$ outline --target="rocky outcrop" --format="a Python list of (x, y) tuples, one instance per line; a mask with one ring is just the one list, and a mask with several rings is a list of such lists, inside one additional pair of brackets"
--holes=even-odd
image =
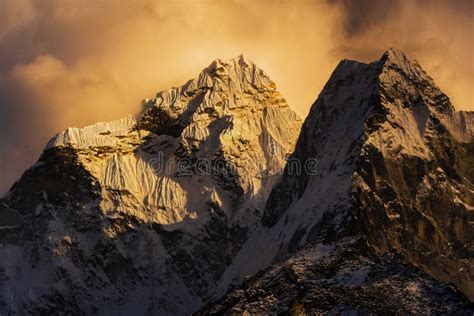
[(212, 291), (250, 233), (259, 224), (268, 194), (284, 168), (286, 156), (293, 150), (301, 124), (267, 75), (244, 56), (227, 61), (216, 60), (195, 79), (180, 87), (161, 92), (144, 102), (144, 109), (141, 115), (107, 123), (100, 123), (84, 128), (70, 128), (54, 137), (48, 144), (38, 163), (28, 170), (1, 202), (0, 251), (0, 313), (24, 314), (31, 313), (117, 314), (122, 313), (146, 314), (189, 313), (197, 309), (212, 296)]

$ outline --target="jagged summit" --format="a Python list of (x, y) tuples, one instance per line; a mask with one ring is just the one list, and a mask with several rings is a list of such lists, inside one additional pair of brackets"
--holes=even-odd
[(381, 75), (385, 73), (385, 76), (380, 76), (380, 80), (382, 83), (385, 79), (394, 77), (395, 73), (390, 71), (394, 71), (400, 75), (403, 75), (405, 80), (416, 82), (419, 84), (423, 84), (430, 85), (434, 87), (438, 88), (431, 77), (425, 72), (417, 61), (411, 58), (406, 54), (400, 50), (395, 48), (391, 48), (382, 55), (378, 62), (382, 65)]
[[(383, 54), (380, 59), (368, 64), (350, 60), (344, 60), (340, 62), (332, 74), (326, 86), (332, 85), (336, 88), (351, 83), (350, 79), (358, 74), (363, 73), (372, 79), (369, 83), (366, 79), (367, 85), (364, 89), (374, 91), (374, 97), (380, 99), (378, 111), (395, 115), (398, 110), (410, 107), (415, 112), (415, 116), (425, 115), (429, 112), (443, 122), (453, 135), (455, 137), (464, 141), (469, 141), (473, 134), (471, 125), (463, 122), (472, 122), (472, 115), (468, 112), (456, 111), (448, 96), (444, 94), (429, 75), (423, 69), (417, 61), (411, 58), (399, 49), (392, 48)], [(341, 106), (358, 106), (352, 102)], [(354, 90), (362, 87), (353, 85)], [(347, 91), (352, 94), (356, 91)], [(313, 105), (312, 110), (317, 108)]]
[[(229, 60), (216, 59), (194, 79), (190, 80), (182, 86), (158, 92), (154, 98), (144, 100), (142, 113), (135, 117), (130, 116), (123, 119), (111, 122), (103, 122), (82, 128), (69, 128), (55, 136), (48, 144), (46, 148), (67, 144), (81, 147), (94, 146), (100, 143), (116, 144), (116, 138), (99, 137), (114, 134), (124, 134), (136, 124), (139, 128), (147, 129), (160, 133), (167, 133), (176, 137), (190, 121), (198, 119), (199, 114), (206, 112), (221, 117), (225, 115), (238, 115), (244, 107), (253, 112), (261, 111), (266, 105), (269, 100), (281, 108), (287, 108), (288, 104), (284, 98), (276, 89), (276, 85), (263, 70), (258, 67), (248, 58), (242, 54)], [(298, 122), (302, 120), (295, 114), (293, 118)]]
[(433, 80), (422, 68), (418, 61), (412, 58), (405, 53), (401, 50), (396, 48), (391, 48), (384, 53), (378, 62), (384, 65), (384, 67), (391, 67), (396, 68), (404, 73), (409, 79), (423, 81), (428, 81), (431, 85), (436, 85)]
[(408, 55), (401, 50), (397, 48), (392, 47), (383, 53), (382, 57), (379, 59), (385, 62), (386, 61), (390, 61), (391, 63), (398, 64), (412, 64), (416, 61), (407, 56)]
[(261, 112), (267, 105), (269, 101), (282, 108), (288, 107), (286, 101), (276, 89), (275, 83), (258, 67), (243, 56), (226, 61), (216, 59), (194, 79), (189, 81), (181, 87), (168, 90), (158, 93), (156, 97), (146, 103), (146, 109), (139, 121), (139, 127), (161, 133), (165, 129), (170, 130), (174, 137), (191, 121), (196, 120), (200, 114), (205, 113), (219, 117), (226, 115), (238, 116), (245, 112), (244, 109), (254, 112)]
[(236, 72), (245, 72), (249, 68), (258, 68), (254, 62), (247, 56), (241, 54), (236, 57), (228, 60), (216, 59), (213, 61), (211, 63), (204, 71), (208, 71), (210, 74), (219, 75), (218, 69), (229, 72), (230, 69), (232, 69)]
[(251, 94), (256, 91), (261, 92), (268, 92), (276, 90), (276, 85), (263, 70), (258, 67), (243, 54), (237, 57), (229, 60), (216, 59), (207, 67), (194, 79), (189, 81), (181, 87), (167, 90), (158, 93), (155, 99), (146, 102), (146, 106), (154, 105), (164, 107), (168, 106), (181, 95), (191, 96), (198, 91), (211, 90), (220, 95), (227, 93), (231, 96), (242, 94)]
[(391, 48), (382, 54), (381, 58), (369, 64), (353, 60), (343, 59), (333, 72), (332, 77), (343, 76), (348, 69), (358, 68), (362, 69), (370, 65), (374, 65), (374, 75), (377, 74), (381, 76), (378, 80), (383, 81), (392, 77), (397, 71), (399, 75), (403, 75), (405, 80), (410, 80), (419, 82), (419, 84), (424, 83), (431, 85), (439, 89), (436, 85), (433, 80), (421, 67), (417, 60), (413, 59), (402, 51), (396, 48)]

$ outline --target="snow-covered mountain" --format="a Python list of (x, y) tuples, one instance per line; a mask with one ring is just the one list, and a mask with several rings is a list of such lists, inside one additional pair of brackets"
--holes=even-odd
[(240, 57), (228, 61), (216, 60), (195, 79), (180, 87), (158, 93), (155, 98), (144, 101), (144, 112), (138, 118), (130, 117), (108, 123), (100, 123), (80, 129), (70, 128), (51, 139), (38, 162), (26, 172), (0, 204), (0, 313), (12, 312), (20, 314), (57, 311), (62, 312), (111, 314), (128, 313), (188, 313), (194, 311), (210, 298), (210, 294), (253, 228), (259, 225), (268, 195), (284, 168), (286, 156), (293, 152), (302, 121), (290, 109), (274, 83), (264, 72), (244, 57)]
[[(285, 169), (285, 174), (270, 194), (262, 221), (263, 229), (254, 231), (226, 273), (252, 274), (275, 261), (279, 263), (261, 272), (214, 303), (207, 306), (201, 313), (283, 313), (346, 312), (451, 313), (474, 310), (460, 294), (416, 269), (407, 267), (407, 262), (438, 280), (453, 285), (470, 299), (474, 300), (474, 132), (474, 112), (456, 112), (447, 97), (417, 63), (398, 50), (390, 49), (379, 60), (369, 64), (346, 60), (339, 64), (313, 106), (304, 124), (294, 152)], [(317, 158), (317, 173), (294, 173), (291, 159), (303, 162)], [(261, 256), (253, 260), (256, 266), (244, 265), (245, 259), (253, 253)]]
[(227, 61), (217, 60), (186, 85), (158, 93), (155, 98), (144, 100), (144, 110), (139, 116), (61, 132), (49, 142), (37, 164), (28, 170), (0, 202), (0, 314), (48, 313), (99, 314), (189, 314), (203, 307), (200, 314), (251, 313), (314, 313), (325, 312), (472, 313), (473, 286), (474, 160), (474, 113), (455, 111), (449, 100), (415, 61), (393, 48), (371, 64), (345, 60), (338, 65), (302, 125), (266, 74), (243, 56)]

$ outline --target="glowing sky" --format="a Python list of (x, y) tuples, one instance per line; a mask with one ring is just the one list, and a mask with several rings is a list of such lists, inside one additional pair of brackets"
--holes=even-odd
[(141, 100), (169, 87), (180, 85), (196, 75), (215, 58), (228, 59), (243, 53), (268, 73), (292, 106), (301, 116), (305, 115), (335, 66), (343, 58), (372, 62), (390, 47), (397, 47), (417, 59), (451, 98), (457, 109), (474, 110), (473, 93), (474, 48), (473, 25), (474, 1), (440, 1), (338, 0), (302, 1), (208, 0), (204, 1), (86, 0), (65, 1), (61, 0), (0, 0), (0, 193), (5, 192), (24, 169), (35, 162), (48, 139), (67, 126), (82, 126), (96, 122), (116, 119), (139, 111)]

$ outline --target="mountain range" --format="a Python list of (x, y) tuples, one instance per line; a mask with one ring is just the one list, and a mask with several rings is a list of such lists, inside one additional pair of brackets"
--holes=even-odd
[(81, 128), (70, 128), (51, 138), (37, 163), (27, 170), (0, 201), (0, 314), (271, 314), (360, 313), (473, 314), (474, 308), (474, 112), (456, 112), (449, 99), (415, 60), (396, 49), (390, 49), (378, 60), (368, 64), (347, 60), (340, 61), (304, 121), (295, 114), (268, 75), (243, 55), (227, 61), (216, 60), (183, 86), (163, 91), (144, 101), (140, 115)]

